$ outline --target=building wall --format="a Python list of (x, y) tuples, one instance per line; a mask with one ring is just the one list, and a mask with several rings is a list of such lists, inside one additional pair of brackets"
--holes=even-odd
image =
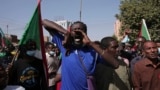
[(9, 40), (14, 43), (18, 43), (19, 39), (18, 41), (17, 35), (15, 35), (5, 34), (5, 37)]
[(56, 21), (56, 23), (60, 25), (67, 30), (72, 23), (71, 21), (63, 20), (59, 20), (61, 21)]
[(117, 19), (114, 25), (114, 33), (118, 40), (122, 40), (121, 39), (123, 35), (120, 35), (121, 22)]

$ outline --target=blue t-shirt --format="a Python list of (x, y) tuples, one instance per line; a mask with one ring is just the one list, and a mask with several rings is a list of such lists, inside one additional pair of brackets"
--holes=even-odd
[(51, 40), (55, 43), (56, 43), (60, 50), (62, 54), (62, 83), (61, 90), (88, 90), (87, 83), (86, 73), (83, 66), (82, 66), (79, 56), (81, 57), (84, 64), (86, 68), (90, 75), (93, 75), (95, 69), (96, 61), (96, 53), (93, 48), (89, 47), (84, 47), (80, 49), (76, 49), (72, 48), (69, 55), (67, 56), (65, 55), (66, 51), (66, 50), (63, 46), (62, 44), (63, 36), (57, 33), (55, 35), (54, 33), (53, 40)]

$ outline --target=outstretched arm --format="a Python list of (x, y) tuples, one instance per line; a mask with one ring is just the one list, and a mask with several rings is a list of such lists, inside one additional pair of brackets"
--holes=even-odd
[(98, 53), (98, 54), (102, 56), (103, 59), (114, 67), (115, 69), (119, 67), (119, 63), (118, 62), (114, 56), (108, 52), (107, 52), (99, 47), (99, 45), (98, 45), (94, 42), (90, 42), (89, 45), (95, 49)]
[(68, 48), (71, 43), (70, 42), (70, 32), (69, 32), (61, 26), (54, 22), (47, 19), (44, 19), (42, 22), (43, 25), (48, 32), (52, 35), (54, 35), (55, 31), (56, 32), (63, 34), (64, 34), (64, 41), (63, 39), (62, 43), (66, 49), (67, 48)]
[(108, 52), (106, 52), (106, 51), (99, 47), (99, 45), (98, 45), (94, 42), (92, 42), (89, 38), (83, 31), (79, 30), (76, 30), (80, 32), (81, 32), (84, 38), (83, 39), (83, 43), (89, 46), (90, 46), (96, 50), (94, 51), (97, 51), (99, 55), (101, 55), (104, 60), (109, 63), (115, 68), (118, 68), (119, 64), (116, 58)]
[(52, 35), (54, 31), (55, 32), (56, 31), (62, 33), (62, 34), (66, 34), (67, 32), (67, 30), (66, 30), (61, 26), (54, 22), (47, 19), (43, 19), (45, 20), (42, 20), (42, 23), (46, 30)]

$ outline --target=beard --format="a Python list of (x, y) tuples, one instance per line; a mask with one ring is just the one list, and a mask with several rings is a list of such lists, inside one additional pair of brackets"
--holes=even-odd
[(77, 41), (77, 39), (74, 39), (73, 44), (74, 47), (79, 48), (83, 46), (83, 42), (80, 40), (81, 41)]
[(83, 47), (84, 46), (83, 41), (83, 37), (81, 36), (76, 36), (72, 38), (72, 45), (77, 48)]

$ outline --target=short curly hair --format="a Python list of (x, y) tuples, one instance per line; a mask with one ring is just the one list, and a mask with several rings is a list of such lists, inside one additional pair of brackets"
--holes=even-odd
[(101, 39), (100, 46), (102, 49), (105, 49), (109, 47), (110, 46), (110, 42), (114, 41), (118, 41), (114, 38), (112, 37), (105, 37)]

